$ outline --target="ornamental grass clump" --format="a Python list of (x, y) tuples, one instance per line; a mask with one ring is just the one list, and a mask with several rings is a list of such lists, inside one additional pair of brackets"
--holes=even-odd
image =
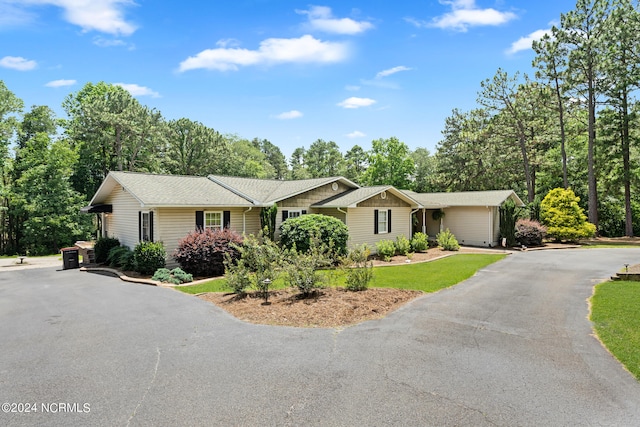
[(107, 259), (107, 262), (111, 267), (120, 268), (124, 270), (134, 270), (133, 259), (133, 251), (129, 247), (125, 246), (118, 246), (110, 249)]

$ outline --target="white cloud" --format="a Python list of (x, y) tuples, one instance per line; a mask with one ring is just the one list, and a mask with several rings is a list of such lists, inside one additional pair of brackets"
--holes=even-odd
[(361, 107), (365, 107), (373, 105), (376, 101), (372, 99), (368, 98), (351, 97), (337, 104), (337, 105), (347, 109), (356, 109)]
[(93, 38), (93, 44), (100, 47), (125, 47), (129, 50), (135, 50), (135, 45), (127, 42), (121, 39), (116, 38), (112, 39), (106, 38), (99, 36)]
[(478, 26), (494, 26), (501, 25), (517, 18), (517, 14), (510, 12), (504, 12), (491, 8), (482, 9), (477, 7), (474, 0), (439, 0), (440, 3), (451, 7), (451, 11), (433, 19), (431, 22), (421, 21), (411, 18), (405, 18), (406, 21), (418, 27), (434, 27), (444, 29), (450, 29), (463, 32), (467, 31), (469, 27)]
[(356, 91), (360, 90), (361, 87), (357, 85), (348, 85), (344, 88), (348, 91)]
[(37, 62), (33, 60), (28, 60), (22, 57), (6, 56), (0, 59), (0, 67), (12, 69), (20, 71), (27, 71), (36, 68)]
[(364, 21), (356, 21), (350, 18), (335, 18), (332, 14), (331, 8), (324, 6), (311, 6), (309, 10), (296, 10), (296, 13), (307, 15), (309, 21), (308, 25), (311, 29), (329, 33), (352, 35), (361, 33), (375, 27), (370, 22)]
[(55, 88), (69, 86), (75, 85), (77, 82), (76, 80), (68, 79), (59, 79), (61, 80), (57, 80), (51, 81), (45, 84), (46, 87), (51, 87)]
[(366, 134), (360, 131), (355, 131), (345, 135), (347, 136), (347, 137), (352, 139), (355, 138), (361, 138), (366, 136)]
[(4, 28), (12, 26), (19, 26), (24, 25), (29, 23), (33, 20), (34, 16), (30, 13), (26, 11), (18, 6), (4, 1), (0, 1), (0, 28)]
[(381, 71), (376, 74), (376, 78), (379, 79), (399, 72), (412, 70), (413, 69), (405, 66), (397, 66), (392, 68)]
[(150, 96), (154, 98), (159, 98), (160, 94), (147, 87), (135, 84), (117, 83), (113, 83), (114, 85), (119, 86), (126, 90), (133, 96)]
[(282, 120), (287, 120), (299, 118), (303, 116), (303, 113), (297, 110), (292, 110), (290, 111), (281, 113), (272, 117)]
[(533, 32), (526, 36), (521, 38), (516, 41), (512, 43), (511, 48), (507, 49), (506, 53), (511, 54), (526, 50), (531, 49), (533, 41), (539, 40), (546, 35), (551, 33), (551, 29), (542, 29)]
[(305, 35), (299, 38), (284, 39), (280, 38), (270, 38), (261, 42), (258, 50), (251, 50), (240, 48), (222, 48), (208, 49), (188, 58), (180, 63), (179, 70), (181, 72), (200, 68), (224, 71), (229, 70), (238, 70), (238, 66), (248, 66), (262, 64), (291, 63), (328, 63), (341, 61), (347, 57), (349, 50), (347, 44), (336, 42), (324, 42), (309, 35)]
[(20, 0), (20, 6), (39, 5), (52, 5), (60, 8), (64, 11), (63, 15), (65, 20), (75, 25), (79, 26), (86, 32), (91, 31), (95, 31), (117, 35), (130, 35), (138, 28), (133, 24), (126, 21), (124, 17), (124, 8), (136, 4), (131, 0)]

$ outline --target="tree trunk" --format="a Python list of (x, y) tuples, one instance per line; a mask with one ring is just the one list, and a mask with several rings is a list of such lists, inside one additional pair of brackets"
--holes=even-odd
[(564, 108), (561, 94), (559, 81), (557, 76), (557, 72), (554, 67), (555, 81), (555, 86), (558, 105), (559, 120), (560, 124), (561, 148), (562, 163), (563, 177), (563, 183), (564, 189), (568, 189), (569, 185), (568, 184), (567, 161), (566, 148), (566, 139), (564, 117)]
[(629, 125), (628, 102), (628, 95), (626, 90), (622, 95), (622, 144), (623, 166), (624, 193), (625, 203), (625, 236), (632, 237), (633, 235), (633, 224), (631, 204), (630, 173), (630, 146)]
[(597, 191), (597, 185), (595, 169), (595, 142), (596, 138), (595, 123), (595, 119), (596, 115), (595, 110), (596, 105), (595, 98), (595, 91), (593, 73), (593, 66), (591, 65), (589, 70), (588, 93), (588, 181), (588, 220), (598, 228), (598, 214)]

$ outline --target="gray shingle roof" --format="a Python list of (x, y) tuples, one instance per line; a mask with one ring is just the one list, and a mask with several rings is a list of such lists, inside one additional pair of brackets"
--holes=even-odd
[(123, 187), (144, 206), (225, 206), (229, 207), (242, 206), (254, 206), (250, 201), (213, 182), (206, 177), (150, 174), (127, 172), (111, 172), (94, 197), (90, 204), (101, 203), (108, 196), (116, 182)]
[(359, 203), (385, 191), (389, 191), (413, 205), (418, 205), (417, 201), (407, 194), (397, 190), (391, 186), (370, 186), (356, 189), (340, 194), (314, 204), (313, 207), (334, 208), (355, 207)]
[(358, 186), (347, 179), (340, 177), (334, 177), (298, 180), (287, 181), (223, 176), (210, 175), (209, 179), (222, 185), (233, 191), (254, 201), (258, 204), (270, 205), (279, 201), (305, 192), (329, 183), (340, 181), (351, 187), (355, 188)]
[(452, 206), (498, 206), (511, 197), (518, 206), (523, 206), (524, 204), (514, 191), (510, 190), (480, 191), (454, 192), (448, 193), (416, 193), (412, 191), (402, 190), (405, 194), (414, 199), (427, 208), (436, 208)]

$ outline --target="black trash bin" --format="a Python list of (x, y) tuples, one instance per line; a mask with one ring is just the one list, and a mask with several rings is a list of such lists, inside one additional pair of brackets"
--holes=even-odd
[(79, 249), (76, 247), (67, 248), (61, 249), (63, 260), (63, 270), (79, 268)]

